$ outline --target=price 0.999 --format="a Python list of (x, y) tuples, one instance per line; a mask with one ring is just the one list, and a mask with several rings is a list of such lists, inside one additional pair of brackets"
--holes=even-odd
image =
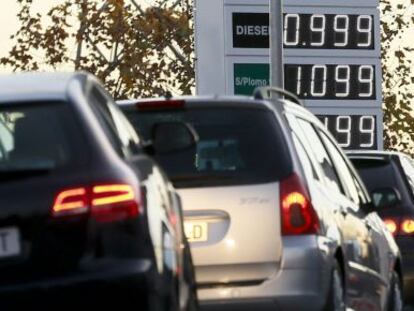
[(284, 44), (285, 48), (305, 48), (328, 49), (374, 49), (375, 45), (374, 38), (374, 17), (371, 15), (317, 14), (285, 14), (284, 19)]

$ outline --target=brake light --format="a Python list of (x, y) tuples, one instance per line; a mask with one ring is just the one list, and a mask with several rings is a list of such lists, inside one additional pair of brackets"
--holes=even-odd
[(295, 173), (280, 183), (280, 199), (282, 226), (282, 235), (294, 235), (317, 234), (319, 230), (319, 221), (310, 201), (308, 193), (300, 179)]
[(99, 222), (108, 222), (121, 220), (138, 216), (139, 206), (133, 189), (130, 185), (122, 184), (114, 184), (112, 185), (104, 185), (94, 186), (92, 189), (92, 202), (91, 206), (92, 210), (92, 216)]
[(90, 214), (97, 222), (106, 222), (117, 221), (138, 216), (139, 212), (139, 201), (132, 186), (125, 184), (104, 184), (100, 185), (90, 186), (63, 190), (57, 194), (52, 210), (53, 217), (60, 217), (69, 215)]
[(384, 219), (383, 221), (385, 225), (388, 230), (389, 231), (394, 235), (396, 235), (398, 230), (398, 225), (396, 221), (392, 219)]
[(406, 219), (401, 222), (400, 230), (401, 234), (410, 235), (414, 234), (414, 219)]
[(159, 100), (161, 101), (156, 101), (140, 102), (136, 104), (136, 108), (139, 110), (154, 110), (161, 109), (159, 110), (166, 109), (180, 109), (184, 108), (185, 101), (181, 100)]
[(83, 187), (68, 189), (60, 192), (56, 197), (54, 203), (52, 211), (55, 216), (72, 214), (81, 214), (87, 212), (89, 204), (87, 189)]

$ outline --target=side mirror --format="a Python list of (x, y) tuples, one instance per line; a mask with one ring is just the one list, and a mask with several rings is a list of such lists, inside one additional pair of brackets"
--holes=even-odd
[(168, 154), (180, 151), (194, 147), (198, 140), (198, 136), (196, 132), (193, 127), (188, 124), (181, 122), (164, 122), (155, 124), (152, 129), (152, 149), (155, 154)]
[(401, 202), (401, 196), (398, 190), (392, 187), (389, 187), (385, 188), (380, 188), (376, 189), (371, 192), (372, 203), (376, 208), (378, 210), (380, 209), (393, 207), (397, 205)]

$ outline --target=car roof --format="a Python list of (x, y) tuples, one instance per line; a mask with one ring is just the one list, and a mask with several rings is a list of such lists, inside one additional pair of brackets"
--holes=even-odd
[(0, 75), (0, 103), (6, 103), (8, 104), (25, 101), (48, 100), (63, 100), (67, 98), (68, 87), (71, 81), (76, 80), (85, 79), (90, 75), (84, 72), (64, 73), (25, 72), (27, 73), (19, 73)]
[(384, 161), (389, 162), (406, 157), (412, 158), (411, 156), (402, 152), (396, 151), (359, 151), (355, 150), (357, 151), (349, 151), (348, 150), (347, 155), (350, 159), (367, 160)]
[[(155, 98), (120, 100), (116, 102), (122, 107), (127, 107), (135, 105), (135, 104), (157, 102), (170, 100), (179, 101), (185, 101), (186, 106), (194, 108), (201, 107), (242, 108), (261, 108), (273, 110), (278, 110), (275, 103), (269, 100), (256, 99), (252, 97), (244, 96), (236, 96), (215, 95), (213, 96), (185, 96), (169, 98), (161, 97)], [(287, 100), (278, 100), (285, 109), (304, 115), (309, 118), (316, 118), (310, 111), (299, 105)]]
[(379, 160), (384, 159), (390, 159), (394, 156), (398, 157), (407, 156), (405, 153), (396, 151), (389, 151), (369, 150), (357, 150), (353, 151), (348, 151), (346, 152), (349, 158), (354, 159), (375, 159)]
[(252, 97), (242, 96), (179, 96), (181, 97), (165, 98), (166, 97), (152, 98), (136, 99), (124, 100), (116, 101), (122, 107), (126, 107), (141, 103), (146, 103), (166, 101), (170, 100), (173, 101), (184, 101), (186, 106), (187, 107), (194, 108), (219, 107), (224, 108), (235, 107), (246, 108), (250, 107), (259, 108), (267, 108), (272, 109), (272, 106), (266, 101), (253, 99)]

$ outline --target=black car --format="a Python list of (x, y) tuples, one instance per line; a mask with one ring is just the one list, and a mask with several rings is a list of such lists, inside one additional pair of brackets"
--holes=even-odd
[(377, 211), (391, 232), (392, 232), (401, 251), (402, 255), (404, 282), (404, 288), (405, 298), (412, 302), (414, 297), (414, 161), (408, 156), (402, 153), (396, 152), (365, 152), (351, 152), (347, 154), (358, 170), (367, 187), (372, 194), (374, 200), (381, 208)]
[[(145, 151), (157, 152), (157, 145), (143, 147), (138, 136), (115, 104), (111, 97), (94, 77), (85, 73), (59, 74), (26, 73), (0, 77), (0, 296), (0, 308), (6, 311), (5, 302), (11, 308), (23, 302), (41, 301), (41, 307), (67, 305), (78, 300), (93, 305), (112, 302), (135, 304), (137, 310), (195, 310), (197, 302), (195, 295), (190, 253), (183, 233), (179, 197), (163, 172)], [(187, 140), (163, 148), (165, 152), (186, 147), (194, 143), (194, 136), (185, 124), (161, 124), (154, 129), (154, 143), (165, 134), (178, 130), (188, 132)]]

